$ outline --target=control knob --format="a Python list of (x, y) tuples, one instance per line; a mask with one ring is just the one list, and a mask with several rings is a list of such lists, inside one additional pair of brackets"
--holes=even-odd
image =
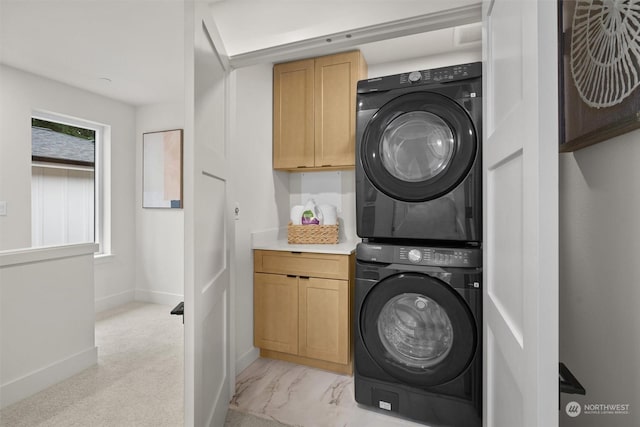
[(408, 258), (410, 262), (415, 263), (419, 263), (422, 259), (422, 255), (419, 249), (411, 249), (408, 253)]
[(418, 71), (414, 71), (409, 74), (408, 78), (411, 83), (414, 83), (420, 81), (422, 78), (422, 74)]

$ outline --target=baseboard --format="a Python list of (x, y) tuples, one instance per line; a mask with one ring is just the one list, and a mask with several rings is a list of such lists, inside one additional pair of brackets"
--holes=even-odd
[(252, 363), (259, 358), (260, 354), (260, 349), (253, 347), (252, 348), (239, 357), (236, 362), (236, 375), (237, 375), (247, 368)]
[(136, 289), (134, 295), (134, 300), (137, 301), (174, 306), (184, 300), (184, 296), (181, 294), (177, 294), (165, 292)]
[(291, 354), (268, 350), (262, 349), (260, 351), (260, 357), (285, 361), (308, 366), (320, 369), (334, 372), (347, 375), (353, 375), (353, 364), (351, 359), (347, 364), (343, 364), (305, 357)]
[(95, 309), (96, 313), (97, 313), (123, 305), (134, 300), (134, 290), (128, 290), (123, 292), (105, 297), (95, 300)]
[(47, 388), (76, 374), (97, 363), (97, 347), (93, 347), (76, 354), (17, 379), (9, 382), (0, 386), (0, 408), (3, 408)]

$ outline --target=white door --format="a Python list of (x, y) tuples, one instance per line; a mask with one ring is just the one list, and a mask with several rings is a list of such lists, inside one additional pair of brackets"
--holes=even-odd
[(227, 211), (228, 178), (227, 145), (228, 125), (228, 62), (220, 44), (213, 42), (219, 40), (206, 3), (185, 1), (185, 83), (186, 87), (184, 149), (185, 284), (185, 426), (223, 426), (231, 394), (233, 364), (230, 351), (229, 315), (230, 309), (230, 245), (233, 240), (229, 234), (233, 228), (229, 226), (230, 216)]
[(485, 425), (489, 427), (553, 427), (558, 425), (558, 203), (557, 39), (556, 0), (494, 0), (483, 2), (484, 52), (484, 170), (485, 290), (484, 295)]

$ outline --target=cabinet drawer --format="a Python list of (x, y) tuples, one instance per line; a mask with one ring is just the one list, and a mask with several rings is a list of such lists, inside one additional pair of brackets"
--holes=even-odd
[(254, 271), (257, 272), (313, 277), (349, 280), (349, 255), (343, 255), (292, 252), (261, 250), (255, 250), (254, 255)]

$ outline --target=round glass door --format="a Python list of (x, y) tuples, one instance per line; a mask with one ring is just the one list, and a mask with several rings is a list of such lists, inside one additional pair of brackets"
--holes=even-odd
[(445, 96), (431, 92), (416, 92), (400, 96), (390, 101), (374, 114), (364, 132), (360, 149), (360, 158), (367, 177), (380, 191), (397, 200), (420, 202), (436, 198), (450, 191), (462, 181), (471, 167), (476, 156), (477, 144), (475, 127), (466, 111), (455, 101)]
[(403, 383), (421, 386), (431, 386), (447, 382), (462, 374), (469, 365), (477, 349), (477, 329), (474, 318), (467, 304), (457, 292), (438, 278), (419, 273), (402, 273), (387, 277), (374, 286), (364, 300), (359, 319), (360, 332), (368, 353), (383, 370)]
[(451, 350), (454, 338), (452, 324), (445, 310), (437, 303), (430, 298), (418, 293), (406, 293), (394, 297), (383, 306), (377, 321), (379, 338), (390, 356), (400, 363), (412, 368), (428, 368), (441, 362), (447, 357)]
[(419, 182), (432, 179), (444, 171), (451, 161), (455, 148), (455, 141), (452, 131), (441, 118), (431, 113), (422, 111), (418, 111), (403, 114), (391, 121), (383, 133), (380, 143), (380, 149), (383, 167), (394, 177), (405, 182)]

